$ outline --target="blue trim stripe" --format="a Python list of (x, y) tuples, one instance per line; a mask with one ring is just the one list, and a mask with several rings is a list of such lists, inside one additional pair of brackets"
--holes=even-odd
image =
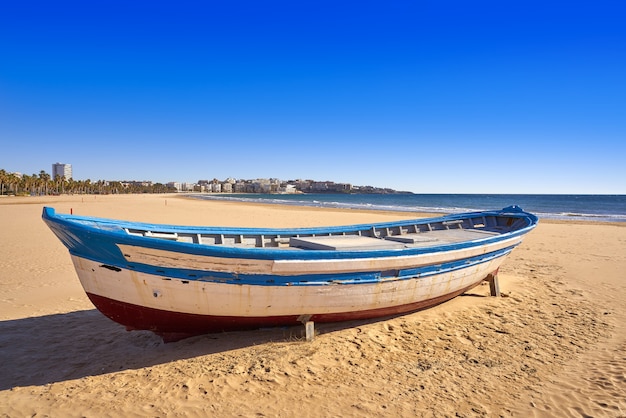
[[(306, 274), (286, 276), (255, 274), (240, 274), (176, 268), (168, 268), (136, 263), (128, 263), (121, 268), (161, 277), (165, 279), (176, 279), (184, 281), (191, 281), (260, 286), (314, 286), (334, 284), (363, 284), (376, 283), (382, 280), (406, 280), (418, 277), (423, 278), (438, 274), (446, 273), (467, 268), (490, 261), (506, 255), (511, 252), (514, 246), (493, 252), (444, 263), (394, 271), (394, 275), (384, 275), (385, 272), (377, 271), (348, 273), (318, 274)], [(111, 266), (102, 265), (107, 269)]]

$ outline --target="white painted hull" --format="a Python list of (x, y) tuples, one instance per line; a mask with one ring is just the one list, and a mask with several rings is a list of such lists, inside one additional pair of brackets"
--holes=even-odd
[(398, 306), (409, 305), (415, 302), (436, 299), (476, 285), (491, 273), (497, 270), (504, 257), (499, 258), (467, 268), (421, 278), (382, 281), (370, 284), (340, 284), (321, 286), (258, 286), (243, 284), (239, 285), (171, 279), (128, 270), (114, 271), (102, 268), (99, 263), (71, 256), (82, 285), (87, 293), (130, 304), (158, 310), (198, 315), (248, 317), (316, 315), (323, 314), (345, 314), (353, 312), (383, 309)]

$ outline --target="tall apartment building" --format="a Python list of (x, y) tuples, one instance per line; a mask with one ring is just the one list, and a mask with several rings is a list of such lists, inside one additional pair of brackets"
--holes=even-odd
[(72, 168), (71, 164), (67, 164), (59, 163), (58, 162), (52, 165), (52, 179), (54, 179), (58, 176), (63, 177), (67, 180), (68, 180), (73, 177), (72, 176)]

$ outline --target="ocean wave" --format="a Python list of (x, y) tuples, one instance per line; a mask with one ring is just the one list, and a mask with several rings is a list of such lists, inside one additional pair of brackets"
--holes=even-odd
[[(282, 195), (202, 195), (192, 194), (191, 197), (209, 200), (236, 201), (257, 203), (344, 209), (389, 211), (394, 212), (407, 212), (449, 214), (499, 209), (515, 202), (515, 196), (507, 196), (507, 203), (499, 207), (493, 207), (494, 203), (487, 198), (483, 201), (466, 201), (461, 196), (456, 201), (449, 199), (447, 203), (469, 203), (476, 204), (476, 206), (447, 205), (420, 205), (414, 200), (403, 197), (381, 199), (380, 197), (364, 195), (356, 197), (353, 195), (343, 196), (339, 198), (335, 195), (329, 195), (323, 196), (291, 195), (287, 198)], [(559, 220), (579, 220), (605, 222), (626, 222), (626, 214), (618, 213), (592, 213), (588, 211), (580, 211), (546, 210), (545, 205), (540, 209), (525, 206), (523, 208), (535, 214), (540, 218)], [(438, 203), (431, 199), (432, 203)], [(340, 200), (345, 197), (345, 201)]]
[(463, 207), (424, 206), (392, 205), (388, 205), (369, 203), (345, 202), (333, 201), (305, 200), (299, 200), (293, 199), (289, 200), (277, 198), (255, 197), (243, 196), (201, 195), (188, 195), (192, 197), (208, 200), (217, 200), (236, 201), (257, 203), (298, 206), (320, 207), (344, 209), (389, 211), (394, 212), (440, 213), (442, 214), (459, 213), (478, 211), (481, 209)]

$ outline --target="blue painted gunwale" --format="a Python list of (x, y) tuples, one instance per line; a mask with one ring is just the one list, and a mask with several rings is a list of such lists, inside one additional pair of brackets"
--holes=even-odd
[[(465, 248), (503, 240), (525, 234), (536, 225), (538, 218), (534, 215), (518, 209), (465, 213), (432, 218), (424, 218), (393, 222), (310, 228), (243, 228), (180, 226), (163, 224), (155, 224), (62, 214), (56, 214), (54, 208), (44, 207), (42, 218), (51, 227), (55, 224), (77, 233), (77, 238), (84, 236), (92, 239), (95, 234), (113, 239), (118, 243), (192, 254), (224, 257), (272, 260), (283, 259), (331, 259), (384, 257), (427, 253)], [(449, 244), (443, 244), (417, 248), (342, 251), (297, 250), (274, 248), (246, 248), (178, 242), (128, 235), (123, 229), (144, 229), (167, 233), (241, 234), (278, 235), (346, 233), (365, 229), (406, 226), (483, 217), (484, 216), (504, 216), (526, 220), (527, 225), (517, 230), (482, 239)], [(80, 241), (68, 248), (72, 251), (86, 244)], [(89, 242), (89, 247), (95, 243)]]
[[(537, 217), (513, 206), (499, 211), (477, 212), (440, 217), (381, 223), (328, 227), (304, 228), (254, 228), (194, 227), (143, 223), (61, 214), (57, 214), (53, 208), (44, 207), (42, 218), (68, 248), (73, 255), (122, 269), (128, 269), (168, 278), (238, 284), (265, 285), (326, 285), (336, 283), (371, 283), (385, 279), (381, 272), (374, 270), (346, 273), (279, 275), (230, 273), (163, 267), (129, 262), (123, 255), (117, 245), (122, 244), (202, 256), (249, 259), (272, 260), (322, 260), (380, 258), (432, 253), (475, 247), (501, 241), (525, 234), (537, 224)], [(470, 241), (413, 248), (340, 251), (269, 248), (243, 248), (171, 241), (127, 234), (124, 228), (155, 231), (164, 233), (225, 234), (301, 235), (352, 232), (365, 229), (405, 226), (483, 217), (484, 216), (504, 216), (525, 220), (525, 226), (513, 231)], [(434, 265), (399, 270), (393, 280), (403, 280), (467, 268), (507, 254), (513, 249), (513, 245), (495, 252)]]

